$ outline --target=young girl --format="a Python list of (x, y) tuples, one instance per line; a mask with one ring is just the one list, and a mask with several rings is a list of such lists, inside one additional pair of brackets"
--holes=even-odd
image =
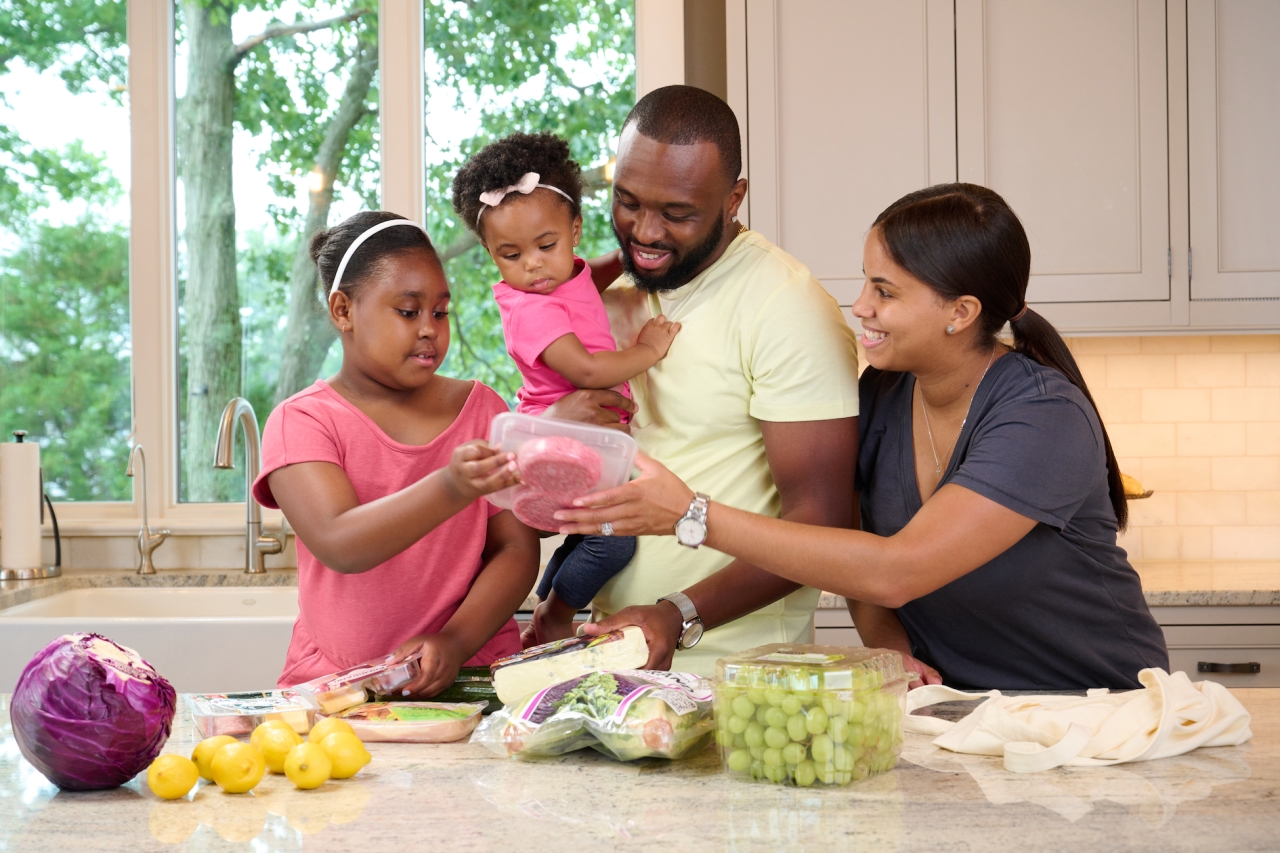
[(269, 415), (263, 442), (263, 466), (252, 493), (264, 506), (281, 508), (297, 533), (299, 612), (279, 686), (289, 686), (375, 658), (421, 652), (422, 675), (405, 688), (405, 695), (428, 698), (451, 684), (463, 664), (483, 665), (521, 649), (513, 615), (535, 578), (539, 554), (536, 536), (515, 517), (477, 498), (518, 482), (513, 457), (493, 452), (482, 440), (494, 416), (508, 409), (501, 398), (485, 385), (436, 375), (449, 346), (449, 289), (439, 259), (421, 226), (389, 212), (362, 212), (313, 237), (310, 247), (344, 351), (340, 372), (287, 399)]
[[(485, 147), (460, 170), (453, 183), (453, 208), (477, 235), (504, 277), (494, 287), (508, 351), (525, 380), (518, 394), (518, 412), (537, 415), (561, 397), (577, 389), (616, 389), (629, 397), (626, 381), (646, 371), (665, 356), (680, 326), (659, 315), (640, 330), (637, 345), (618, 352), (600, 295), (585, 262), (573, 253), (582, 233), (580, 166), (570, 158), (567, 142), (549, 133), (512, 135)], [(534, 613), (532, 638), (539, 643), (572, 635), (574, 613), (589, 604), (601, 587), (628, 564), (636, 550), (633, 537), (611, 537), (611, 527), (604, 527), (602, 536), (570, 536), (552, 557), (537, 590), (541, 600)]]

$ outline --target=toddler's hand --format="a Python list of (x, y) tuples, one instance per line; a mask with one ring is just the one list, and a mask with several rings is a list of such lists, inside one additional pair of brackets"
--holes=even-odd
[(648, 321), (640, 331), (637, 338), (637, 345), (646, 345), (654, 349), (660, 360), (666, 356), (674, 338), (681, 328), (681, 324), (671, 322), (664, 315), (660, 315)]
[(485, 441), (477, 440), (460, 445), (453, 451), (447, 471), (448, 481), (457, 493), (469, 501), (520, 483), (514, 454), (494, 451)]

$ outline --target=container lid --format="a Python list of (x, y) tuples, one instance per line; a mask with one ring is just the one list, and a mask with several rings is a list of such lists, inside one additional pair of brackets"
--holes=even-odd
[(200, 694), (189, 696), (189, 700), (194, 715), (204, 717), (239, 716), (254, 716), (272, 713), (315, 710), (316, 706), (313, 701), (293, 690), (276, 690), (270, 691), (217, 694)]
[(889, 649), (801, 644), (768, 644), (719, 659), (715, 665), (718, 682), (754, 687), (773, 687), (796, 691), (815, 690), (874, 690), (907, 677), (900, 653)]

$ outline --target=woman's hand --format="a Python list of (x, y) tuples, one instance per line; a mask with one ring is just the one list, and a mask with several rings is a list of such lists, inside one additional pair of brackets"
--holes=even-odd
[(642, 453), (638, 453), (635, 464), (642, 471), (638, 478), (617, 488), (576, 499), (573, 504), (583, 509), (568, 509), (555, 512), (555, 518), (563, 522), (558, 532), (599, 535), (601, 522), (611, 522), (615, 535), (673, 535), (676, 522), (686, 514), (694, 496), (693, 491), (663, 465)]
[(415, 653), (420, 653), (420, 674), (401, 689), (403, 697), (414, 699), (426, 699), (438, 694), (454, 683), (464, 659), (449, 637), (443, 634), (428, 634), (416, 636), (401, 644), (389, 658), (388, 662), (400, 662)]
[(484, 441), (476, 440), (459, 445), (453, 452), (446, 472), (450, 488), (467, 501), (489, 494), (519, 483), (518, 467), (513, 453), (500, 453), (494, 450)]
[(583, 633), (589, 636), (595, 636), (630, 626), (641, 627), (649, 648), (649, 657), (643, 669), (669, 670), (683, 625), (681, 614), (674, 604), (665, 601), (654, 605), (630, 606), (607, 618), (584, 626)]
[(918, 673), (919, 678), (908, 685), (908, 689), (912, 690), (927, 685), (943, 684), (943, 679), (937, 670), (920, 661), (916, 657), (901, 652), (905, 671)]

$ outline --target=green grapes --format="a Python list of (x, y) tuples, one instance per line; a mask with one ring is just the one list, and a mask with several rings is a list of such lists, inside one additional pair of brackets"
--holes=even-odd
[(804, 714), (798, 713), (789, 718), (787, 722), (787, 733), (792, 741), (802, 742), (806, 740), (807, 736), (806, 720)]
[(748, 720), (741, 716), (734, 715), (730, 717), (727, 726), (728, 731), (733, 734), (743, 734), (748, 725)]
[(734, 717), (749, 719), (755, 714), (755, 706), (747, 696), (739, 696), (732, 700), (731, 706)]
[(790, 740), (787, 731), (783, 729), (774, 727), (770, 727), (764, 731), (764, 741), (767, 747), (778, 749), (783, 748)]
[(803, 706), (803, 704), (797, 695), (792, 694), (785, 697), (780, 706), (784, 712), (790, 717), (794, 717), (795, 715), (799, 714)]
[(731, 752), (727, 760), (728, 765), (731, 770), (737, 773), (744, 773), (749, 771), (753, 760), (749, 752), (745, 750), (739, 749)]
[(765, 729), (760, 723), (753, 721), (747, 724), (743, 733), (743, 737), (747, 746), (752, 747), (759, 747), (763, 745), (764, 741), (763, 737)]
[(768, 726), (782, 729), (786, 728), (788, 718), (781, 708), (775, 707), (769, 707), (766, 713), (766, 721)]
[(782, 748), (782, 756), (787, 765), (796, 765), (805, 760), (806, 754), (806, 748), (802, 743), (790, 742)]

